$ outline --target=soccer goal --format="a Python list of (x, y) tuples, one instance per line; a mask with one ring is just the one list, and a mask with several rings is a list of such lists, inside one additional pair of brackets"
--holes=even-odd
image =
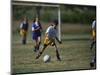
[(12, 5), (17, 5), (28, 6), (32, 6), (36, 7), (37, 11), (37, 16), (40, 17), (42, 15), (39, 14), (39, 10), (42, 10), (38, 8), (43, 7), (47, 7), (56, 8), (57, 9), (57, 13), (58, 25), (58, 37), (60, 41), (61, 39), (61, 14), (60, 5), (56, 4), (51, 3), (53, 4), (49, 3), (50, 4), (46, 3), (39, 3), (35, 2), (32, 0), (13, 0), (12, 3)]

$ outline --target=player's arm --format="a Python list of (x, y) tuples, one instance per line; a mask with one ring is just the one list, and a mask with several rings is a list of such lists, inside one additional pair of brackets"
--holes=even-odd
[(20, 29), (24, 28), (23, 27), (23, 23), (20, 24)]
[(60, 45), (62, 43), (61, 40), (58, 39), (58, 35), (56, 34), (59, 32), (55, 31), (55, 38), (57, 41), (57, 43), (58, 41)]
[(40, 31), (42, 32), (43, 30), (41, 23), (39, 22)]
[(38, 28), (33, 31), (36, 31), (40, 30), (40, 27), (38, 27)]
[(35, 30), (33, 26), (32, 29), (33, 32), (36, 31), (40, 30), (40, 27), (39, 27), (36, 29)]
[(59, 44), (63, 43), (58, 39), (57, 35), (55, 38), (59, 43)]

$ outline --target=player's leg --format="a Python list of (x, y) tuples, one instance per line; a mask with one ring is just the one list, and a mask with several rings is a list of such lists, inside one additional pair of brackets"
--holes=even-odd
[(41, 37), (39, 36), (38, 36), (35, 41), (35, 51), (37, 52), (39, 49), (41, 41)]
[(91, 68), (95, 66), (96, 62), (96, 56), (94, 56), (93, 55), (92, 60), (90, 63)]
[(41, 43), (41, 36), (38, 36), (37, 41), (37, 49), (38, 51)]
[(92, 36), (92, 40), (90, 48), (92, 51), (92, 48), (96, 45), (96, 41), (95, 36)]
[[(92, 30), (92, 41), (90, 49), (92, 50), (92, 49), (95, 45), (95, 50), (96, 48), (96, 31), (94, 30)], [(96, 54), (93, 54), (92, 57), (92, 59), (90, 63), (91, 68), (95, 66), (96, 64)], [(94, 53), (93, 51), (92, 53)]]
[(21, 36), (22, 44), (25, 44), (25, 35), (24, 30), (21, 30), (20, 32)]
[[(92, 69), (96, 64), (96, 53), (95, 55), (93, 51), (92, 54), (93, 52), (92, 57), (90, 64), (90, 65)], [(91, 45), (91, 51), (94, 45), (96, 47), (96, 41), (94, 40)], [(96, 49), (97, 48), (95, 48), (95, 49)]]
[(23, 38), (22, 42), (23, 40), (23, 44), (26, 44), (26, 35), (24, 34)]
[(96, 41), (94, 39), (91, 44), (90, 50), (91, 49), (92, 51), (93, 46), (97, 45), (96, 44)]
[(34, 47), (34, 52), (38, 51), (37, 50), (37, 41), (38, 40), (34, 39), (35, 44)]
[(34, 43), (34, 47), (33, 51), (36, 52), (36, 43), (37, 39), (35, 34), (32, 34), (32, 38)]
[(39, 51), (36, 57), (36, 59), (40, 59), (39, 58), (42, 54), (46, 48), (48, 46), (44, 44), (43, 48), (41, 48), (43, 49)]
[(56, 43), (54, 43), (54, 45), (56, 49), (56, 56), (59, 61), (61, 61), (60, 55), (58, 51), (58, 49)]
[(47, 37), (45, 37), (44, 42), (44, 44), (42, 50), (39, 51), (36, 57), (37, 60), (42, 54), (46, 48), (51, 42), (49, 38)]
[(96, 34), (95, 30), (92, 30), (92, 40), (90, 48), (92, 51), (92, 49), (96, 44)]
[(21, 39), (22, 45), (23, 43), (23, 32), (21, 28), (20, 33)]
[(22, 45), (23, 43), (25, 46), (26, 42), (27, 31), (23, 30), (21, 30), (22, 41)]
[(32, 36), (33, 42), (35, 42), (34, 49), (34, 50), (32, 51), (37, 52), (38, 48), (38, 38), (35, 34), (33, 35)]

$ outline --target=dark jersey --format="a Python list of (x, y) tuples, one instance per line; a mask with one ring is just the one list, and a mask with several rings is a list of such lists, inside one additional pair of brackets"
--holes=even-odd
[(22, 22), (20, 28), (26, 30), (27, 32), (28, 28), (28, 23), (26, 23)]
[[(33, 39), (37, 39), (37, 37), (41, 36), (41, 30), (42, 28), (40, 24), (38, 23), (33, 23), (32, 26), (32, 37)], [(38, 29), (40, 30), (35, 31), (33, 30)]]

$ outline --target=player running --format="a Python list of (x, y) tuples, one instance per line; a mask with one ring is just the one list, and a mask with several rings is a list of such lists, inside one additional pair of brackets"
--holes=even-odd
[(42, 27), (40, 23), (38, 18), (35, 18), (32, 24), (32, 39), (35, 41), (34, 52), (37, 52), (39, 49), (41, 41), (41, 35)]
[(48, 27), (46, 31), (45, 36), (44, 44), (42, 50), (40, 50), (36, 57), (36, 59), (38, 59), (46, 48), (47, 48), (48, 45), (54, 46), (56, 49), (56, 56), (58, 60), (61, 60), (58, 50), (57, 46), (55, 42), (55, 38), (61, 45), (61, 41), (58, 39), (57, 34), (57, 29), (58, 21), (56, 20), (52, 23), (54, 24), (52, 24)]
[(20, 34), (22, 38), (22, 44), (26, 44), (26, 41), (28, 28), (29, 23), (28, 25), (28, 20), (25, 16), (24, 19), (20, 25)]

